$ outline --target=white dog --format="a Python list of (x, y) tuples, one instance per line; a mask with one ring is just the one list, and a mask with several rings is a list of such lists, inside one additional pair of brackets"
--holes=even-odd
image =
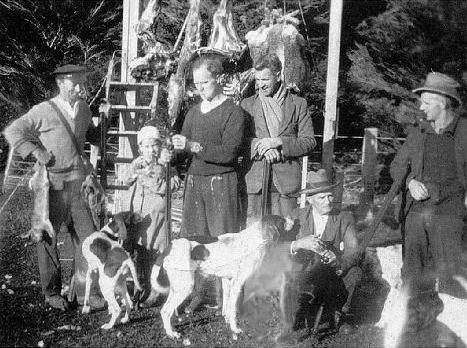
[(82, 244), (83, 255), (87, 261), (88, 265), (88, 269), (86, 275), (86, 280), (85, 297), (83, 305), (82, 313), (90, 313), (90, 308), (89, 303), (90, 289), (92, 280), (91, 276), (92, 272), (99, 272), (99, 286), (104, 298), (108, 304), (108, 308), (111, 318), (109, 322), (101, 326), (104, 330), (112, 328), (121, 312), (121, 309), (115, 297), (115, 290), (120, 290), (126, 309), (125, 315), (121, 320), (122, 324), (128, 322), (130, 310), (133, 306), (132, 301), (128, 293), (126, 283), (127, 272), (130, 271), (136, 290), (142, 290), (138, 281), (135, 266), (128, 252), (124, 250), (119, 241), (125, 240), (127, 236), (126, 226), (133, 217), (132, 213), (125, 212), (117, 214), (99, 231), (93, 233), (84, 240)]
[(160, 292), (168, 292), (168, 297), (161, 310), (163, 325), (167, 335), (172, 338), (180, 338), (180, 334), (176, 332), (171, 323), (171, 319), (178, 307), (193, 291), (195, 282), (195, 271), (200, 271), (205, 275), (212, 275), (222, 278), (223, 295), (222, 314), (229, 325), (235, 340), (241, 331), (237, 324), (237, 305), (244, 283), (260, 265), (269, 247), (279, 239), (280, 234), (291, 229), (294, 221), (277, 216), (271, 215), (263, 218), (246, 229), (238, 233), (230, 233), (219, 236), (217, 242), (206, 244), (202, 244), (183, 238), (172, 241), (169, 247), (162, 266), (167, 274), (169, 282), (169, 287), (162, 287), (157, 280), (161, 267), (157, 265), (153, 267), (151, 278), (152, 288)]
[[(402, 259), (402, 244), (398, 244), (385, 247), (377, 247), (376, 252), (381, 264), (382, 272), (382, 277), (390, 284), (390, 290), (383, 309), (380, 320), (375, 326), (385, 329), (385, 347), (396, 347), (401, 337), (404, 326), (407, 322), (407, 314), (408, 294), (403, 290), (401, 277)], [(467, 312), (467, 300), (455, 297), (442, 293), (438, 293), (443, 303), (444, 309), (436, 319), (445, 325), (452, 331), (462, 340), (464, 344), (467, 344), (467, 321), (464, 319)], [(467, 290), (467, 283), (465, 280), (458, 278), (459, 283)]]

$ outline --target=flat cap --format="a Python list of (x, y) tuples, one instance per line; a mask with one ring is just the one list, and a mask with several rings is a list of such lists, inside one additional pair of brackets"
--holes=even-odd
[(69, 74), (86, 73), (90, 71), (84, 66), (75, 65), (71, 64), (66, 64), (68, 65), (61, 66), (55, 69), (52, 73), (53, 75), (64, 74)]

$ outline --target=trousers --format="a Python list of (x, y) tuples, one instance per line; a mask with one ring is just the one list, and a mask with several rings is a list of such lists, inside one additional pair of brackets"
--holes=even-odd
[(238, 207), (237, 172), (230, 172), (226, 173), (206, 176), (188, 174), (185, 185), (185, 193), (182, 220), (181, 236), (186, 237), (199, 235), (212, 236), (218, 236), (227, 233), (234, 233), (239, 231)]
[[(52, 239), (47, 236), (42, 241), (37, 244), (37, 251), (42, 291), (45, 296), (60, 295), (62, 286), (61, 277), (61, 270), (57, 245), (57, 236), (60, 231), (63, 224), (73, 223), (73, 227), (68, 230), (72, 244), (73, 250), (73, 271), (74, 275), (78, 273), (85, 274), (87, 268), (87, 264), (82, 254), (81, 245), (82, 241), (95, 230), (91, 213), (80, 194), (82, 180), (74, 180), (76, 181), (64, 182), (63, 190), (49, 190), (49, 218), (55, 230), (56, 236)], [(79, 285), (75, 283), (77, 292), (84, 294), (84, 284)]]
[(415, 295), (421, 292), (434, 290), (437, 282), (440, 292), (467, 299), (467, 293), (453, 277), (460, 276), (466, 279), (463, 269), (461, 260), (463, 223), (462, 217), (456, 215), (434, 214), (431, 206), (416, 212), (409, 212), (406, 217), (405, 224), (404, 247), (405, 245), (402, 273), (402, 279), (410, 294)]

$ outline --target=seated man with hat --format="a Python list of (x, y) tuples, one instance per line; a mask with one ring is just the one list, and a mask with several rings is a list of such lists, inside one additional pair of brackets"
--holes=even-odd
[[(300, 314), (307, 315), (305, 306), (301, 306), (305, 302), (311, 302), (304, 294), (308, 293), (312, 295), (312, 301), (326, 304), (325, 308), (335, 310), (334, 323), (343, 333), (349, 333), (352, 328), (345, 320), (349, 313), (350, 306), (355, 287), (361, 278), (362, 271), (359, 265), (362, 255), (358, 247), (354, 219), (351, 213), (347, 211), (343, 212), (333, 208), (333, 190), (337, 184), (331, 184), (327, 177), (325, 169), (321, 169), (316, 172), (308, 172), (306, 189), (300, 190), (299, 194), (306, 194), (308, 205), (304, 208), (299, 208), (293, 211), (292, 216), (295, 220), (298, 233), (295, 240), (290, 245), (290, 252), (293, 262), (303, 265), (298, 275), (292, 277), (294, 285), (288, 286), (285, 290), (289, 294), (283, 294), (282, 298), (293, 297), (297, 299), (290, 301), (283, 301), (287, 304), (282, 310), (282, 337), (287, 337), (292, 330), (295, 321), (300, 320)], [(314, 239), (319, 247), (314, 249), (313, 255), (302, 247), (302, 241), (307, 240), (310, 245), (310, 239)], [(295, 315), (290, 314), (295, 311)]]
[[(4, 130), (4, 134), (10, 145), (24, 158), (31, 155), (41, 164), (46, 165), (50, 182), (49, 201), (49, 217), (56, 234), (60, 231), (61, 225), (73, 221), (73, 227), (70, 231), (74, 252), (74, 272), (82, 272), (84, 278), (86, 263), (81, 252), (81, 242), (99, 226), (94, 226), (92, 215), (80, 194), (81, 186), (89, 170), (89, 162), (84, 163), (82, 154), (85, 141), (98, 145), (100, 138), (100, 128), (93, 125), (91, 111), (85, 100), (86, 92), (85, 87), (87, 70), (84, 66), (66, 65), (56, 69), (53, 73), (59, 90), (58, 95), (34, 106), (25, 114), (13, 122)], [(38, 260), (42, 289), (46, 304), (54, 308), (64, 310), (68, 309), (68, 301), (61, 296), (62, 287), (61, 272), (56, 235), (53, 239), (44, 237), (37, 245)], [(104, 302), (100, 297), (91, 296), (91, 307), (102, 307)], [(80, 289), (82, 297), (84, 297), (84, 282)]]

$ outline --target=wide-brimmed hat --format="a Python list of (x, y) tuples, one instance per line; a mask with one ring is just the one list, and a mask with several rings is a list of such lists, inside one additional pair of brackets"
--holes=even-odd
[(441, 73), (436, 72), (432, 72), (427, 75), (427, 77), (423, 86), (415, 89), (414, 88), (413, 92), (419, 94), (423, 92), (429, 92), (436, 93), (450, 97), (456, 101), (460, 104), (461, 106), (462, 102), (457, 90), (461, 86), (456, 80), (449, 76)]
[(137, 143), (139, 144), (145, 139), (160, 139), (160, 135), (159, 131), (156, 127), (152, 126), (144, 126), (138, 131), (137, 136)]
[(89, 71), (87, 67), (78, 65), (68, 64), (56, 68), (52, 73), (52, 75), (65, 75), (78, 74), (82, 74), (89, 73)]
[(300, 194), (313, 195), (318, 193), (327, 192), (331, 192), (339, 183), (332, 184), (329, 180), (325, 169), (320, 169), (317, 171), (312, 171), (308, 172), (306, 182), (306, 187), (298, 192), (299, 196)]

